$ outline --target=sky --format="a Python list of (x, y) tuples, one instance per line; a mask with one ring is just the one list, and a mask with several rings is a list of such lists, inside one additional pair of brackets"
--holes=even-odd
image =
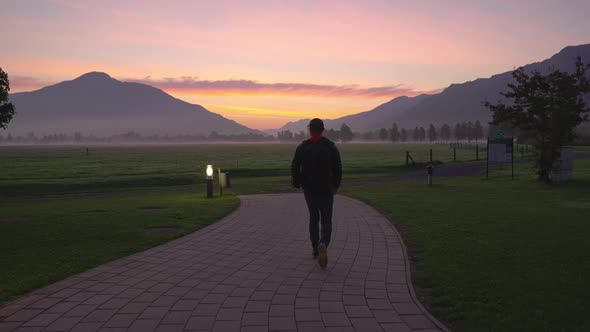
[(449, 85), (486, 77), (550, 57), (566, 46), (590, 43), (590, 0), (510, 0), (401, 1), (391, 0), (326, 1), (318, 0), (303, 1), (223, 0), (207, 1), (91, 0), (1, 0), (0, 19), (4, 26), (0, 49), (0, 67), (10, 75), (11, 92), (30, 91), (65, 80), (71, 80), (89, 71), (102, 71), (119, 80), (141, 82), (156, 86), (176, 97), (196, 104), (255, 129), (278, 128), (287, 122), (309, 117), (334, 118), (369, 110), (398, 96), (437, 92)]

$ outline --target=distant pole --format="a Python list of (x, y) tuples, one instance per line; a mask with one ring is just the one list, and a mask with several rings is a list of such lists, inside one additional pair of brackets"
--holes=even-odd
[(479, 161), (479, 153), (478, 144), (476, 144), (476, 161)]
[(87, 157), (89, 154), (89, 150), (90, 149), (86, 148), (86, 153)]
[(486, 153), (486, 179), (488, 179), (489, 175), (489, 136), (487, 140)]
[(512, 167), (511, 172), (512, 180), (514, 180), (514, 148), (512, 148), (511, 157), (511, 169)]

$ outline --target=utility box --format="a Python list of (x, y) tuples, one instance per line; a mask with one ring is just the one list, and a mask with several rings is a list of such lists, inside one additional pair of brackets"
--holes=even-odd
[(551, 181), (554, 183), (561, 183), (566, 182), (572, 179), (573, 175), (574, 153), (573, 147), (569, 146), (562, 146), (560, 154), (560, 158), (554, 162), (552, 170), (550, 174)]
[(512, 137), (505, 138), (498, 138), (488, 139), (488, 158), (489, 162), (494, 163), (506, 163), (511, 162), (512, 158), (513, 150), (513, 143), (514, 141)]
[(227, 188), (227, 173), (223, 172), (220, 172), (219, 175), (219, 183), (222, 188)]

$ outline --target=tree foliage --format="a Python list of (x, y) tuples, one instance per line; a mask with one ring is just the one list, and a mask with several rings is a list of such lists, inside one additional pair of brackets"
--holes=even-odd
[(13, 104), (9, 102), (8, 95), (9, 91), (10, 91), (8, 75), (0, 68), (0, 128), (6, 129), (7, 125), (12, 119), (15, 113), (15, 109)]
[(539, 179), (546, 182), (550, 181), (550, 174), (555, 161), (560, 157), (561, 146), (572, 142), (575, 137), (575, 128), (583, 122), (588, 120), (588, 112), (590, 112), (583, 99), (584, 95), (590, 92), (590, 81), (587, 75), (590, 65), (584, 65), (579, 56), (576, 60), (576, 69), (573, 73), (563, 72), (555, 69), (545, 76), (537, 71), (527, 74), (522, 67), (511, 73), (517, 83), (508, 85), (509, 91), (501, 94), (513, 102), (509, 105), (502, 103), (493, 104), (486, 101), (485, 105), (493, 114), (493, 125), (508, 123), (514, 127), (531, 134), (537, 151), (536, 165), (538, 169)]
[(396, 142), (400, 140), (400, 133), (398, 127), (396, 123), (393, 123), (392, 127), (390, 131), (390, 137), (391, 141)]
[(405, 142), (407, 141), (408, 135), (407, 130), (404, 128), (403, 127), (400, 133), (400, 141)]
[(381, 128), (379, 132), (379, 138), (383, 141), (387, 140), (387, 139), (389, 135), (388, 130), (385, 128)]
[(340, 138), (342, 142), (348, 142), (352, 140), (354, 136), (354, 135), (350, 127), (343, 123), (340, 130)]
[(441, 128), (440, 131), (440, 135), (441, 139), (446, 141), (450, 140), (451, 136), (451, 129), (449, 125), (445, 123)]
[(428, 131), (428, 138), (430, 142), (436, 141), (438, 137), (436, 129), (434, 125), (432, 124), (430, 124)]

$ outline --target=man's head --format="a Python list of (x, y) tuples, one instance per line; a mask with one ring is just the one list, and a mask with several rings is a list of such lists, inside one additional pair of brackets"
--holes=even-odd
[(308, 126), (311, 135), (319, 135), (323, 133), (324, 129), (324, 124), (322, 120), (318, 118), (315, 118), (311, 120)]

